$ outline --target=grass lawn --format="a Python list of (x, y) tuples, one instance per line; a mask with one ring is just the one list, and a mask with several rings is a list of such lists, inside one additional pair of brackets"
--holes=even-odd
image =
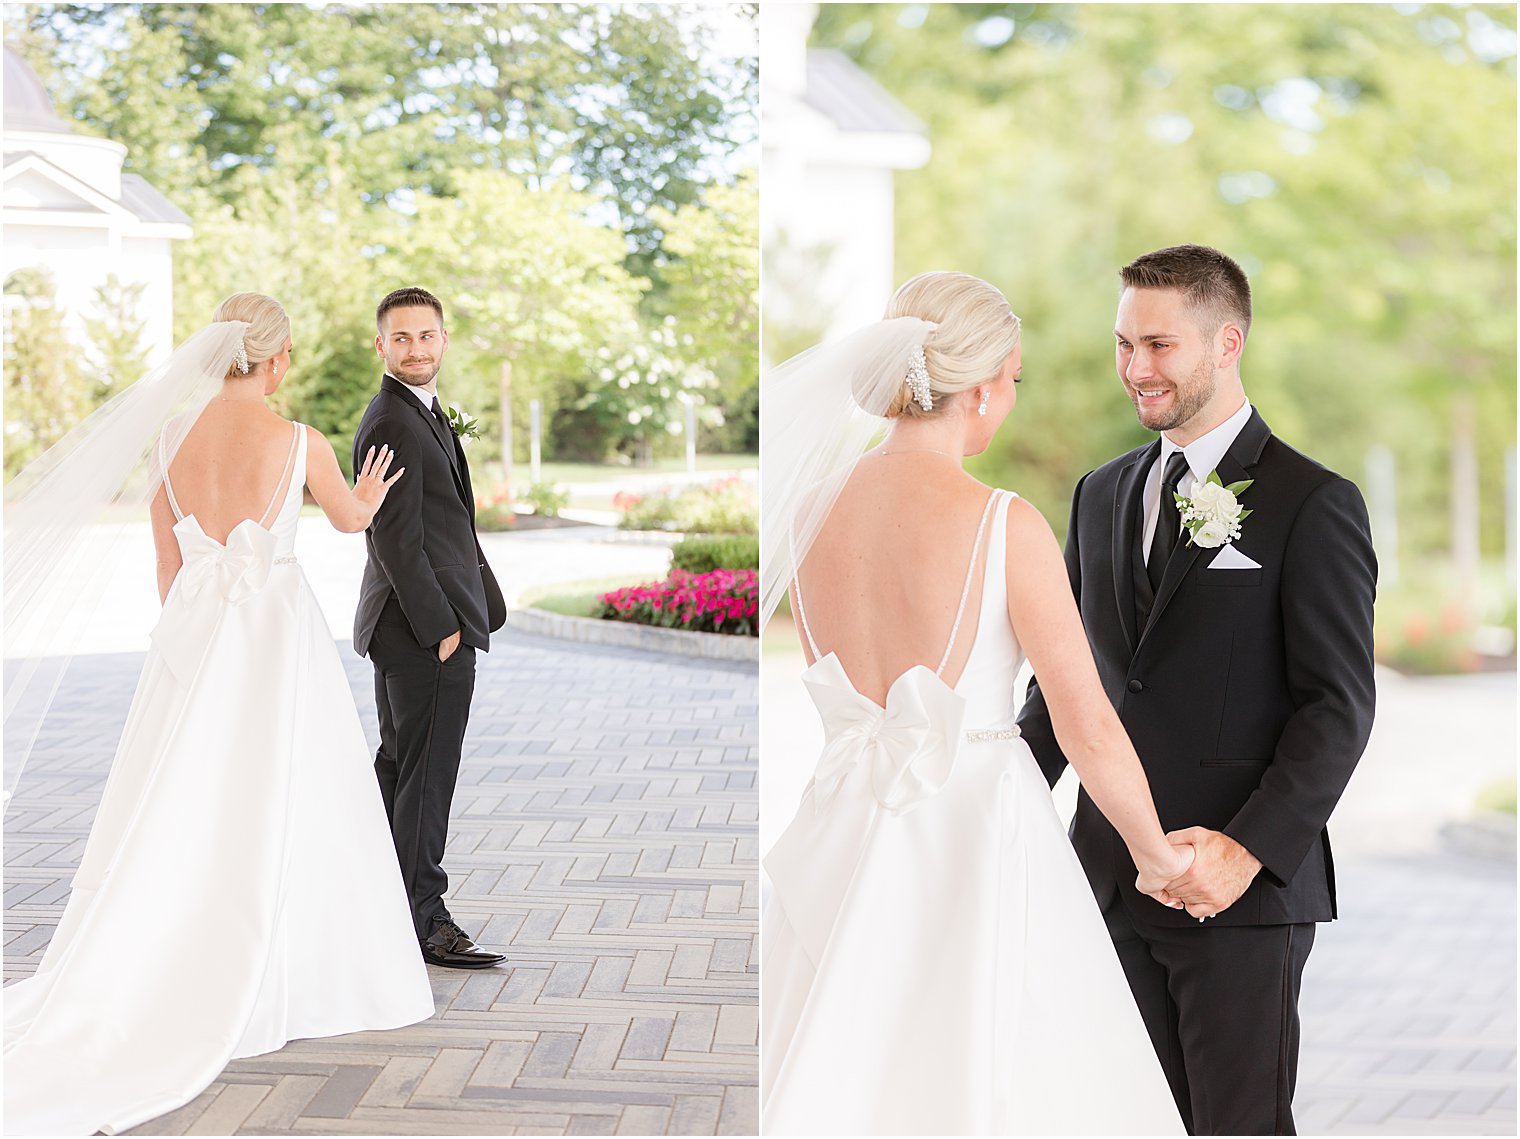
[(563, 615), (578, 617), (596, 617), (600, 609), (599, 596), (611, 590), (652, 580), (646, 577), (625, 577), (598, 578), (557, 584), (525, 591), (520, 598), (520, 604)]

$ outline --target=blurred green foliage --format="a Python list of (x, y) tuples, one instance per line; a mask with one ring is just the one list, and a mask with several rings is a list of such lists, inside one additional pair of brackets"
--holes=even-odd
[(542, 481), (531, 484), (519, 494), (518, 500), (531, 509), (532, 513), (543, 517), (557, 518), (562, 510), (568, 507), (570, 498), (568, 491), (557, 484)]
[(758, 512), (755, 486), (736, 475), (710, 483), (621, 492), (614, 496), (614, 507), (619, 513), (619, 528), (637, 530), (673, 530), (691, 534), (758, 534)]
[(1516, 814), (1517, 804), (1517, 788), (1515, 780), (1508, 780), (1487, 786), (1479, 795), (1476, 804), (1480, 810), (1504, 813), (1512, 815)]
[(718, 569), (759, 569), (759, 538), (754, 533), (733, 535), (692, 535), (675, 544), (671, 551), (671, 567), (695, 574), (705, 573)]
[[(756, 60), (719, 57), (710, 21), (662, 4), (477, 4), (420, 5), (186, 4), (18, 5), (7, 8), (6, 40), (29, 61), (74, 129), (127, 145), (127, 171), (143, 175), (192, 218), (194, 238), (175, 244), (175, 337), (179, 340), (204, 324), (221, 297), (245, 288), (279, 298), (292, 316), (297, 365), (277, 397), (280, 407), (341, 441), (351, 434), (379, 379), (373, 312), (382, 295), (403, 284), (424, 284), (444, 302), (452, 346), (441, 381), (449, 396), (482, 420), (481, 460), (500, 457), (502, 369), (510, 365), (515, 434), (525, 454), (529, 399), (546, 406), (547, 448), (600, 459), (649, 427), (604, 419), (590, 441), (573, 437), (587, 422), (555, 419), (554, 409), (591, 402), (606, 385), (596, 365), (598, 350), (646, 341), (651, 331), (675, 325), (682, 367), (722, 382), (698, 393), (717, 423), (725, 398), (745, 416), (742, 340), (758, 280), (758, 265), (712, 254), (752, 230), (758, 207), (754, 182), (734, 168), (733, 155), (756, 134)], [(681, 440), (664, 431), (645, 455), (680, 451)]]
[(934, 153), (926, 168), (897, 174), (896, 261), (898, 279), (941, 267), (976, 273), (1001, 287), (1024, 322), (1024, 378), (1016, 411), (973, 473), (1032, 498), (1062, 531), (1072, 486), (1084, 472), (1147, 439), (1114, 375), (1112, 327), (1120, 266), (1148, 250), (1185, 242), (1215, 245), (1239, 260), (1253, 283), (1255, 318), (1241, 372), (1253, 402), (1283, 439), (1361, 484), (1367, 446), (1382, 442), (1398, 456), (1400, 545), (1411, 558), (1449, 549), (1450, 451), (1464, 405), (1475, 413), (1484, 553), (1504, 549), (1504, 455), (1515, 439), (1516, 223), (1515, 8), (1511, 6), (1236, 5), (822, 4), (811, 42), (844, 51), (928, 125)]

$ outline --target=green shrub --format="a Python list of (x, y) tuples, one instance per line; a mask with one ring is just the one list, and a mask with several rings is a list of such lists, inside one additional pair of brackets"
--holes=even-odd
[(619, 526), (626, 529), (645, 530), (676, 530), (689, 533), (718, 534), (757, 533), (758, 515), (753, 488), (741, 478), (733, 477), (709, 484), (689, 486), (680, 489), (666, 487), (645, 493), (621, 492), (614, 496), (614, 504), (620, 515)]
[(753, 488), (741, 478), (732, 477), (705, 487), (691, 488), (681, 496), (677, 522), (684, 532), (707, 534), (755, 534), (758, 529), (757, 507)]
[(557, 485), (544, 482), (538, 482), (530, 485), (520, 496), (520, 500), (531, 509), (532, 513), (544, 517), (558, 517), (560, 512), (569, 505), (570, 497), (568, 491)]
[(671, 567), (695, 574), (702, 574), (718, 569), (759, 569), (759, 541), (757, 535), (739, 534), (735, 535), (695, 535), (684, 539), (671, 549)]

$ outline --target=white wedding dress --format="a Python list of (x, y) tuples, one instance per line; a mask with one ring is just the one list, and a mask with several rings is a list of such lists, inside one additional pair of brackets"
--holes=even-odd
[(429, 1018), (434, 1009), (369, 752), (337, 650), (293, 551), (305, 475), (306, 431), (296, 424), (284, 490), (277, 490), (264, 520), (246, 519), (218, 544), (170, 497), (183, 564), (163, 608), (66, 910), (35, 976), (4, 989), (4, 1121), (7, 1134), (85, 1134), (121, 1131), (183, 1105), (204, 1090), (231, 1059), (274, 1051), (291, 1039), (396, 1027)]
[(1015, 725), (1015, 680), (1023, 658), (1009, 621), (1005, 570), (1007, 491), (989, 499), (977, 539), (987, 550), (979, 612), (966, 610), (976, 640), (953, 689), (925, 664), (911, 668), (892, 684), (884, 708), (856, 692), (837, 657), (814, 644), (798, 586), (797, 603), (816, 660), (803, 677), (823, 720), (826, 745), (794, 819), (763, 862), (775, 888), (764, 918), (762, 981), (762, 1131), (769, 1134), (1184, 1134), (1184, 1128), (1084, 874), (1059, 820), (1046, 782)]

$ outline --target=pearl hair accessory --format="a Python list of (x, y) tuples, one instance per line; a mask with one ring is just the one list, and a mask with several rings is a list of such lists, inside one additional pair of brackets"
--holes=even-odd
[(250, 372), (250, 365), (245, 344), (241, 336), (235, 350), (234, 359), (234, 363), (240, 373), (245, 375)]
[(987, 414), (988, 405), (990, 397), (990, 391), (984, 392), (978, 408), (978, 416), (984, 416)]
[(910, 350), (906, 382), (914, 399), (924, 411), (931, 411), (933, 407), (931, 385), (927, 369), (924, 350), (922, 344), (914, 344)]

